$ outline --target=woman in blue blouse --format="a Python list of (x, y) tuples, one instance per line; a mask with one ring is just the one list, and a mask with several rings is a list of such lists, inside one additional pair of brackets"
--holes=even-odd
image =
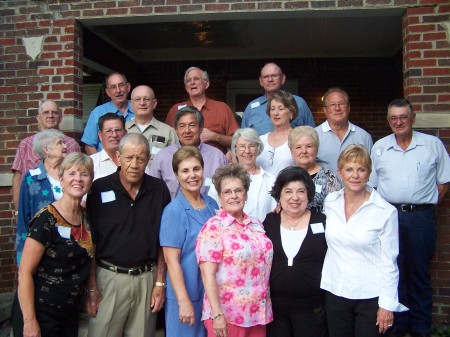
[(61, 198), (62, 196), (62, 190), (59, 179), (59, 168), (67, 152), (66, 146), (64, 143), (64, 133), (54, 129), (49, 129), (36, 134), (33, 145), (33, 150), (42, 160), (37, 167), (28, 171), (25, 175), (21, 185), (19, 199), (17, 228), (16, 233), (17, 263), (19, 267), (25, 240), (27, 236), (27, 228), (28, 224), (36, 213), (42, 208)]
[(172, 164), (173, 170), (180, 186), (180, 191), (174, 200), (165, 208), (162, 218), (160, 232), (160, 244), (163, 248), (164, 255), (168, 269), (165, 311), (166, 331), (166, 337), (206, 337), (206, 330), (201, 322), (202, 308), (202, 302), (204, 291), (200, 273), (195, 254), (194, 247), (198, 234), (206, 221), (213, 216), (218, 208), (217, 203), (209, 196), (199, 194), (204, 180), (203, 173), (204, 161), (197, 147), (183, 146), (174, 154)]

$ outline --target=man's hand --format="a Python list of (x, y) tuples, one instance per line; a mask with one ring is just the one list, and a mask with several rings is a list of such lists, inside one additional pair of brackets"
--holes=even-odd
[(102, 298), (100, 293), (97, 288), (93, 289), (87, 291), (85, 298), (86, 298), (85, 303), (86, 312), (92, 317), (96, 317), (97, 311)]
[(160, 286), (154, 286), (153, 289), (151, 296), (151, 303), (152, 313), (155, 313), (162, 309), (164, 304), (165, 298), (165, 288)]
[(203, 130), (200, 136), (201, 141), (205, 143), (207, 142), (211, 142), (216, 141), (217, 135), (215, 132), (213, 132), (206, 128), (203, 128)]

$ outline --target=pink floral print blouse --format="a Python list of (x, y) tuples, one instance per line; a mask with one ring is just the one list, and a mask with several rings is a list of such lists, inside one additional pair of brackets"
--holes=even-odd
[[(222, 209), (217, 214), (208, 220), (202, 229), (197, 239), (195, 250), (198, 262), (212, 262), (218, 264), (216, 275), (220, 304), (227, 322), (236, 326), (247, 327), (267, 324), (273, 320), (273, 316), (270, 295), (269, 279), (273, 255), (273, 248), (272, 243), (266, 234), (260, 221), (244, 214), (244, 221), (241, 223)], [(210, 319), (214, 315), (205, 292), (203, 305), (202, 320)]]

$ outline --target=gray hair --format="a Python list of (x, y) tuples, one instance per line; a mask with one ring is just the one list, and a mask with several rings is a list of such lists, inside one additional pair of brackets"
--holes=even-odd
[(250, 184), (250, 176), (243, 167), (238, 164), (229, 164), (221, 167), (216, 170), (212, 178), (213, 183), (216, 190), (219, 194), (222, 192), (222, 188), (221, 184), (224, 179), (229, 178), (236, 178), (241, 180), (244, 186), (245, 191), (248, 192)]
[(311, 126), (303, 125), (304, 126), (299, 126), (293, 129), (289, 135), (288, 140), (288, 145), (291, 151), (300, 137), (309, 137), (313, 140), (313, 144), (316, 150), (318, 150), (320, 143), (319, 137), (317, 131), (313, 128)]
[(209, 77), (208, 73), (204, 70), (201, 69), (197, 67), (191, 67), (187, 69), (184, 76), (184, 84), (188, 83), (187, 82), (188, 77), (188, 73), (194, 70), (199, 70), (201, 72), (202, 76), (203, 79), (207, 82), (209, 82)]
[(185, 106), (177, 111), (174, 121), (175, 129), (179, 126), (178, 125), (180, 118), (188, 114), (194, 114), (196, 117), (200, 128), (203, 128), (204, 124), (204, 118), (201, 112), (196, 108), (192, 106)]
[(121, 155), (123, 151), (123, 147), (124, 147), (126, 143), (130, 143), (134, 145), (141, 145), (145, 146), (146, 149), (149, 156), (150, 156), (150, 145), (148, 140), (142, 134), (134, 133), (128, 133), (121, 139), (119, 144), (119, 148), (118, 150)]
[(49, 129), (37, 133), (34, 138), (33, 143), (33, 149), (36, 154), (42, 159), (46, 159), (46, 154), (44, 149), (51, 146), (57, 139), (61, 139), (64, 140), (64, 135), (61, 131), (54, 129)]
[(263, 152), (264, 146), (261, 140), (257, 131), (252, 128), (243, 128), (235, 131), (232, 138), (231, 147), (231, 151), (234, 157), (236, 157), (236, 145), (240, 137), (249, 142), (257, 144), (258, 149), (257, 152), (257, 156), (258, 156)]

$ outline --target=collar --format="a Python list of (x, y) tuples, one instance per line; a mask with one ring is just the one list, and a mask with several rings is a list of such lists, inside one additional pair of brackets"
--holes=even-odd
[[(330, 126), (327, 120), (326, 121), (322, 123), (322, 131), (325, 132), (333, 132), (333, 131)], [(350, 122), (348, 122), (349, 126), (348, 131), (353, 132), (356, 130), (355, 125)]]
[[(204, 107), (206, 110), (211, 110), (210, 101), (210, 100), (206, 95), (205, 98), (205, 102), (200, 110), (203, 110)], [(193, 104), (190, 98), (185, 104), (187, 104), (189, 106), (193, 106)]]
[(111, 161), (115, 164), (113, 160), (111, 158), (106, 152), (103, 148), (100, 152), (100, 161), (103, 162), (110, 160)]
[[(44, 161), (42, 160), (41, 160), (36, 168), (33, 170), (35, 173), (34, 175), (36, 176), (37, 180), (41, 181), (47, 179), (47, 173), (44, 165)], [(39, 170), (40, 170), (40, 172), (36, 171)], [(32, 171), (31, 169), (30, 171)], [(31, 173), (30, 175), (32, 175)]]
[(242, 225), (247, 226), (253, 230), (260, 232), (265, 233), (265, 231), (262, 226), (260, 222), (254, 218), (248, 216), (247, 214), (243, 213), (244, 215), (244, 219), (242, 223), (238, 221), (235, 217), (232, 216), (222, 208), (218, 211), (217, 215), (221, 218), (224, 227), (228, 227), (234, 224), (237, 225)]
[[(109, 176), (110, 178), (111, 176), (111, 184), (113, 187), (115, 191), (122, 192), (128, 195), (128, 193), (122, 184), (120, 180), (120, 176), (119, 175), (121, 170), (121, 166), (119, 166), (116, 172)], [(144, 175), (143, 180), (139, 189), (139, 192), (137, 197), (136, 198), (140, 195), (145, 192), (153, 189), (153, 185), (151, 182), (152, 179), (155, 179), (144, 173)]]
[(413, 130), (412, 134), (412, 138), (411, 142), (406, 151), (400, 148), (400, 147), (397, 142), (394, 134), (389, 135), (387, 138), (386, 146), (386, 150), (393, 148), (393, 149), (404, 152), (416, 148), (417, 146), (421, 146), (425, 145), (425, 143), (424, 139), (420, 133)]
[(123, 114), (121, 110), (117, 108), (117, 107), (112, 101), (108, 101), (110, 102), (107, 102), (109, 106), (107, 107), (111, 110), (114, 110), (116, 114), (120, 114), (124, 116), (125, 118), (129, 113), (132, 115), (134, 115), (134, 113), (132, 109), (130, 101), (127, 101), (127, 110), (125, 114)]
[[(384, 199), (377, 193), (375, 189), (368, 185), (365, 186), (366, 191), (367, 191), (371, 194), (368, 201), (367, 201), (362, 205), (369, 204), (373, 204), (379, 207), (384, 209), (386, 207), (386, 203)], [(332, 202), (336, 202), (340, 200), (344, 203), (344, 200), (345, 188), (342, 188), (342, 189), (335, 193), (330, 193), (327, 197), (327, 201)]]

